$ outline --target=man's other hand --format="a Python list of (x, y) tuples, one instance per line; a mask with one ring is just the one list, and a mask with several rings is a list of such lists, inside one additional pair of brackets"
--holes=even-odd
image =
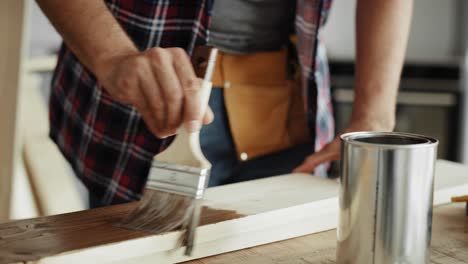
[[(320, 164), (332, 161), (339, 160), (341, 153), (341, 141), (340, 136), (338, 136), (319, 151), (308, 156), (300, 166), (296, 167), (293, 171), (295, 173), (310, 173)], [(373, 119), (364, 118), (351, 122), (351, 125), (340, 134), (340, 135), (345, 133), (363, 131), (380, 131), (385, 132), (392, 131), (394, 127), (394, 117), (391, 115), (387, 115), (386, 114), (387, 118)]]

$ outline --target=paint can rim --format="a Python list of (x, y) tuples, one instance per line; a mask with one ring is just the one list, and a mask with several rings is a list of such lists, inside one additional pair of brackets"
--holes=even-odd
[(354, 132), (342, 134), (340, 137), (342, 142), (356, 146), (380, 148), (397, 149), (404, 149), (427, 148), (435, 148), (438, 144), (438, 140), (434, 138), (422, 135), (409, 133), (397, 132), (386, 132), (364, 131), (360, 131), (358, 132)]

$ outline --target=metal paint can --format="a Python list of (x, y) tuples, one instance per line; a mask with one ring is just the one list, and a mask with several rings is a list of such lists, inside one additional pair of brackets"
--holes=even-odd
[(339, 224), (337, 231), (337, 263), (367, 264), (428, 263), (431, 234), (434, 172), (438, 141), (429, 137), (413, 134), (389, 132), (356, 132), (342, 135), (340, 190), (339, 200), (340, 206)]

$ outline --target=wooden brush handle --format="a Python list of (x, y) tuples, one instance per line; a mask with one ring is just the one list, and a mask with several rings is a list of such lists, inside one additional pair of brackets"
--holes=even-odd
[[(177, 135), (171, 145), (161, 153), (155, 156), (154, 159), (158, 161), (201, 168), (208, 169), (212, 166), (204, 156), (201, 150), (199, 139), (199, 132), (188, 133), (183, 125), (178, 131)], [(212, 84), (211, 82), (204, 80), (201, 89), (200, 98), (201, 106), (203, 107), (201, 113), (205, 114), (211, 90)]]

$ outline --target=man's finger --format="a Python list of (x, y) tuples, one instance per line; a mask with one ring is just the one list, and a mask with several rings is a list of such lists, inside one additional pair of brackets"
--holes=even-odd
[(141, 69), (142, 73), (140, 77), (138, 86), (141, 94), (140, 97), (140, 104), (139, 111), (145, 111), (145, 119), (152, 120), (152, 124), (146, 124), (158, 128), (159, 133), (164, 131), (165, 127), (166, 117), (165, 115), (166, 109), (164, 100), (162, 100), (162, 96), (158, 82), (149, 64), (147, 69)]
[(195, 132), (201, 130), (201, 116), (202, 118), (200, 99), (200, 90), (202, 81), (199, 79), (194, 79), (185, 85), (184, 92), (185, 96), (184, 97), (184, 120), (186, 127), (189, 132)]
[(164, 100), (165, 104), (166, 122), (164, 128), (171, 130), (177, 129), (180, 125), (182, 120), (183, 96), (184, 96), (178, 76), (175, 71), (173, 64), (174, 59), (171, 53), (165, 50), (160, 49), (156, 49), (152, 54), (152, 68), (156, 75), (162, 96), (161, 100)]
[(193, 67), (187, 54), (183, 50), (179, 49), (171, 49), (174, 55), (174, 67), (177, 75), (181, 84), (184, 95), (184, 107), (183, 120), (185, 124), (188, 131), (193, 132), (198, 131), (201, 127), (201, 121), (202, 117), (201, 108), (200, 95), (202, 80), (196, 77)]
[[(144, 101), (139, 104), (138, 110), (142, 117), (147, 127), (156, 137), (161, 138), (165, 138), (171, 135), (175, 134), (175, 130), (172, 134), (170, 131), (164, 131), (164, 132), (158, 127), (157, 122), (158, 122), (155, 118), (155, 116), (153, 112), (148, 103), (146, 100), (142, 100)], [(142, 92), (141, 94), (141, 98), (145, 98)]]
[(209, 123), (213, 122), (214, 118), (214, 114), (210, 107), (208, 106), (206, 110), (205, 114), (202, 121), (204, 125), (207, 124), (211, 124)]

